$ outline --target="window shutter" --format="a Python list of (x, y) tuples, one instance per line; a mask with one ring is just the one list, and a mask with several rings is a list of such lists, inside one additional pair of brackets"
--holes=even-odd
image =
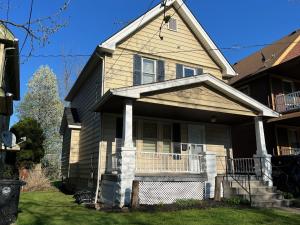
[(160, 82), (165, 80), (165, 62), (162, 60), (158, 60), (157, 63), (157, 81)]
[(202, 75), (203, 73), (203, 68), (197, 68), (196, 71), (196, 75)]
[(179, 64), (176, 64), (176, 78), (182, 78), (183, 76), (183, 65)]
[(141, 60), (142, 60), (141, 56), (135, 54), (133, 60), (133, 85), (140, 85), (141, 83), (141, 75), (142, 71), (141, 70), (141, 62), (142, 64)]

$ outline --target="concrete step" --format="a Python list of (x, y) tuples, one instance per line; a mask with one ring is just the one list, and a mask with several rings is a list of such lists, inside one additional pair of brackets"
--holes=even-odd
[[(250, 190), (252, 195), (259, 194), (257, 195), (261, 194), (265, 194), (276, 193), (276, 187), (265, 187), (261, 186), (263, 187), (259, 187), (251, 188)], [(249, 194), (247, 188), (247, 191), (240, 187), (232, 187), (231, 190), (232, 188), (232, 193), (237, 195), (242, 194)]]
[[(252, 194), (251, 196), (251, 200), (254, 202), (265, 201), (282, 200), (283, 200), (283, 196), (281, 194), (275, 193), (268, 193), (266, 194)], [(250, 198), (249, 194), (239, 194), (235, 195), (245, 199), (250, 200)]]
[[(244, 180), (239, 180), (241, 181), (224, 181), (224, 183), (229, 185), (230, 187), (237, 188), (241, 187), (241, 185), (246, 188), (248, 188), (249, 186), (249, 182)], [(265, 187), (266, 185), (263, 181), (257, 180), (254, 180), (250, 181), (250, 189), (251, 188), (258, 188)]]

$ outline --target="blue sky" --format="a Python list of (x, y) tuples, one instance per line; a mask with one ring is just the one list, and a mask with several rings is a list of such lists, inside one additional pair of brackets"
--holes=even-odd
[[(188, 6), (199, 21), (219, 47), (230, 47), (236, 45), (244, 46), (249, 45), (270, 43), (295, 30), (300, 28), (300, 0), (186, 0)], [(35, 50), (34, 54), (60, 54), (63, 52), (66, 54), (91, 54), (97, 45), (122, 27), (121, 22), (126, 22), (132, 20), (147, 10), (151, 0), (71, 0), (69, 8), (63, 17), (68, 20), (68, 26), (51, 37), (50, 42), (46, 47), (40, 48)], [(63, 71), (62, 58), (33, 58), (21, 65), (21, 97), (26, 91), (27, 83), (34, 72), (40, 65), (49, 65), (60, 78)], [(25, 0), (21, 1), (17, 0), (10, 0), (10, 7), (9, 16), (10, 20), (17, 22), (23, 22), (28, 19), (30, 0)], [(50, 15), (56, 11), (64, 1), (62, 0), (34, 0), (32, 19), (36, 18), (40, 16)], [(257, 50), (257, 48), (247, 48), (249, 49), (230, 50), (222, 51), (229, 61), (233, 63)], [(77, 64), (84, 64), (88, 57), (77, 57), (70, 60)], [(25, 36), (21, 32), (13, 29), (21, 44)], [(1, 17), (5, 17), (6, 11), (4, 7), (0, 12)], [(28, 53), (28, 44), (24, 49), (22, 54)], [(13, 115), (11, 123), (17, 122), (17, 118)], [(154, 0), (156, 5), (160, 0)], [(0, 3), (4, 3), (7, 1), (3, 0)]]

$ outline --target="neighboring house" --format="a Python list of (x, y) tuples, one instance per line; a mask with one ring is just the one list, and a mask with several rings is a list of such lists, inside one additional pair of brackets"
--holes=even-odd
[[(265, 128), (267, 149), (269, 153), (276, 156), (300, 154), (300, 29), (267, 46), (233, 65), (239, 75), (231, 79), (230, 84), (241, 91), (281, 114), (279, 118), (265, 120)], [(253, 139), (255, 136), (253, 125), (242, 125), (234, 131), (236, 139), (235, 145), (243, 147), (243, 153), (237, 154), (238, 157), (246, 151), (251, 155), (253, 152), (253, 143), (245, 144), (244, 135), (245, 134)]]
[(264, 158), (269, 158), (265, 148), (262, 118), (277, 118), (277, 113), (227, 84), (229, 78), (236, 76), (236, 73), (182, 0), (167, 1), (166, 14), (172, 17), (166, 24), (162, 23), (164, 19), (164, 6), (158, 5), (98, 46), (92, 55), (66, 98), (70, 103), (70, 108), (65, 109), (61, 130), (64, 139), (62, 155), (62, 175), (75, 189), (92, 188), (96, 189), (96, 201), (118, 206), (130, 205), (133, 180), (139, 181), (139, 198), (141, 204), (169, 203), (179, 198), (192, 198), (201, 199), (213, 196), (215, 178), (217, 174), (223, 174), (226, 169), (225, 157), (231, 157), (234, 152), (239, 150), (232, 147), (231, 129), (238, 124), (255, 121), (257, 138), (254, 150), (257, 155)]
[[(20, 100), (20, 92), (19, 69), (19, 54), (18, 41), (11, 32), (11, 31), (6, 28), (3, 24), (0, 24), (0, 140), (2, 131), (8, 131), (9, 129), (10, 116), (13, 114), (13, 100)], [(1, 139), (1, 146), (3, 144)]]

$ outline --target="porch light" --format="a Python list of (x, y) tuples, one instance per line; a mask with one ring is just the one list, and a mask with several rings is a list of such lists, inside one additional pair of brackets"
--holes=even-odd
[(210, 120), (211, 120), (211, 123), (216, 123), (217, 120), (215, 116), (212, 116)]

